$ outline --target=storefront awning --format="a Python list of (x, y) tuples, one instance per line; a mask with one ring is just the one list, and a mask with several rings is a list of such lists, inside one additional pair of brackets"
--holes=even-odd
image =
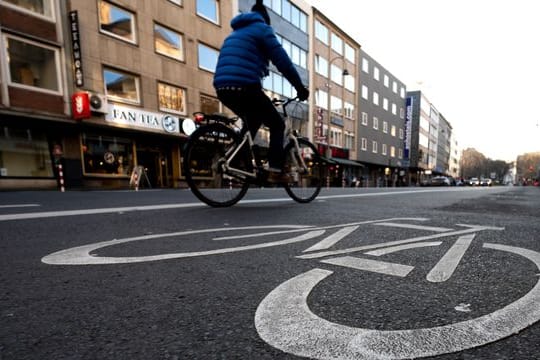
[(363, 167), (365, 166), (355, 161), (347, 159), (331, 157), (330, 160), (333, 162), (338, 164), (348, 166)]

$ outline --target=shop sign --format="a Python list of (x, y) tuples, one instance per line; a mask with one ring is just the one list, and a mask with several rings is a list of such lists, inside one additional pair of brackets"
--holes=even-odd
[(174, 134), (180, 134), (179, 118), (171, 115), (146, 111), (138, 109), (114, 104), (110, 104), (109, 107), (108, 112), (105, 117), (106, 121), (124, 126), (125, 127), (130, 127), (150, 130), (163, 131)]
[(80, 92), (72, 94), (72, 112), (73, 118), (77, 120), (91, 118), (91, 113), (89, 97), (88, 93), (84, 92)]
[(78, 18), (78, 11), (69, 11), (69, 17), (70, 29), (72, 44), (72, 55), (74, 66), (73, 68), (74, 72), (75, 84), (78, 88), (84, 86), (84, 81), (82, 61), (82, 55), (80, 41), (80, 34)]
[(410, 155), (411, 143), (412, 133), (413, 101), (413, 97), (407, 97), (406, 102), (406, 107), (405, 128), (404, 151), (404, 158), (410, 160)]

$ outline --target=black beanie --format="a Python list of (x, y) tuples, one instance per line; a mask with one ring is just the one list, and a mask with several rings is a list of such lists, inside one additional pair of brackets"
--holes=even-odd
[(256, 0), (256, 2), (253, 6), (251, 10), (251, 11), (256, 12), (257, 12), (262, 15), (266, 23), (266, 24), (270, 25), (270, 18), (265, 6), (264, 7), (263, 0)]

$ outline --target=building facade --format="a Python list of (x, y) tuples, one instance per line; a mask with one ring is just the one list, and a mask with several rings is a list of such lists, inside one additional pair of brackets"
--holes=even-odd
[(360, 68), (360, 119), (358, 123), (358, 159), (365, 167), (362, 174), (364, 186), (399, 186), (407, 183), (406, 170), (408, 164), (404, 162), (405, 130), (405, 109), (406, 85), (363, 50), (362, 52)]
[(313, 8), (313, 28), (311, 40), (312, 56), (312, 85), (310, 89), (312, 96), (311, 105), (311, 113), (313, 121), (313, 140), (319, 150), (330, 162), (328, 177), (329, 185), (341, 186), (348, 181), (360, 171), (361, 165), (354, 161), (358, 159), (357, 143), (358, 98), (357, 93), (358, 75), (357, 71), (359, 58), (360, 45), (350, 37), (331, 21), (315, 8)]
[[(182, 185), (181, 148), (188, 136), (182, 131), (183, 119), (200, 110), (214, 112), (222, 109), (212, 86), (213, 72), (222, 41), (229, 31), (229, 23), (233, 13), (232, 2), (208, 1), (159, 0), (150, 2), (139, 0), (59, 0), (23, 1), (10, 0), (0, 2), (3, 15), (7, 20), (22, 16), (33, 21), (13, 21), (13, 35), (7, 21), (2, 21), (3, 39), (10, 44), (2, 47), (13, 54), (2, 58), (3, 91), (3, 111), (15, 112), (17, 116), (33, 105), (27, 101), (20, 105), (17, 99), (27, 99), (37, 92), (35, 108), (48, 116), (42, 121), (31, 120), (27, 128), (35, 124), (48, 130), (37, 135), (32, 132), (32, 142), (41, 141), (42, 158), (62, 164), (66, 186), (90, 188), (128, 187), (135, 168), (143, 168), (143, 185), (151, 187), (174, 187)], [(30, 80), (27, 75), (10, 74), (16, 65), (22, 72), (25, 62), (39, 72), (42, 78)], [(54, 179), (54, 166), (49, 166), (40, 174)], [(36, 29), (27, 26), (23, 29), (16, 28), (17, 24), (37, 23)], [(19, 48), (18, 57), (26, 57), (14, 65), (15, 52)], [(29, 3), (40, 6), (40, 10), (28, 9)], [(3, 174), (16, 174), (7, 167)], [(43, 43), (34, 40), (43, 36)], [(50, 156), (56, 152), (58, 159)]]

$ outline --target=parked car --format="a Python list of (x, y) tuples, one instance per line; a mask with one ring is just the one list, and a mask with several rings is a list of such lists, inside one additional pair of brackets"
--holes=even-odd
[(488, 178), (484, 178), (480, 179), (480, 186), (492, 186), (492, 180)]
[(444, 176), (436, 176), (432, 178), (430, 182), (430, 186), (450, 186), (451, 184), (451, 182), (449, 178)]
[(477, 177), (473, 177), (468, 180), (468, 185), (473, 186), (478, 186), (480, 185), (480, 181)]

